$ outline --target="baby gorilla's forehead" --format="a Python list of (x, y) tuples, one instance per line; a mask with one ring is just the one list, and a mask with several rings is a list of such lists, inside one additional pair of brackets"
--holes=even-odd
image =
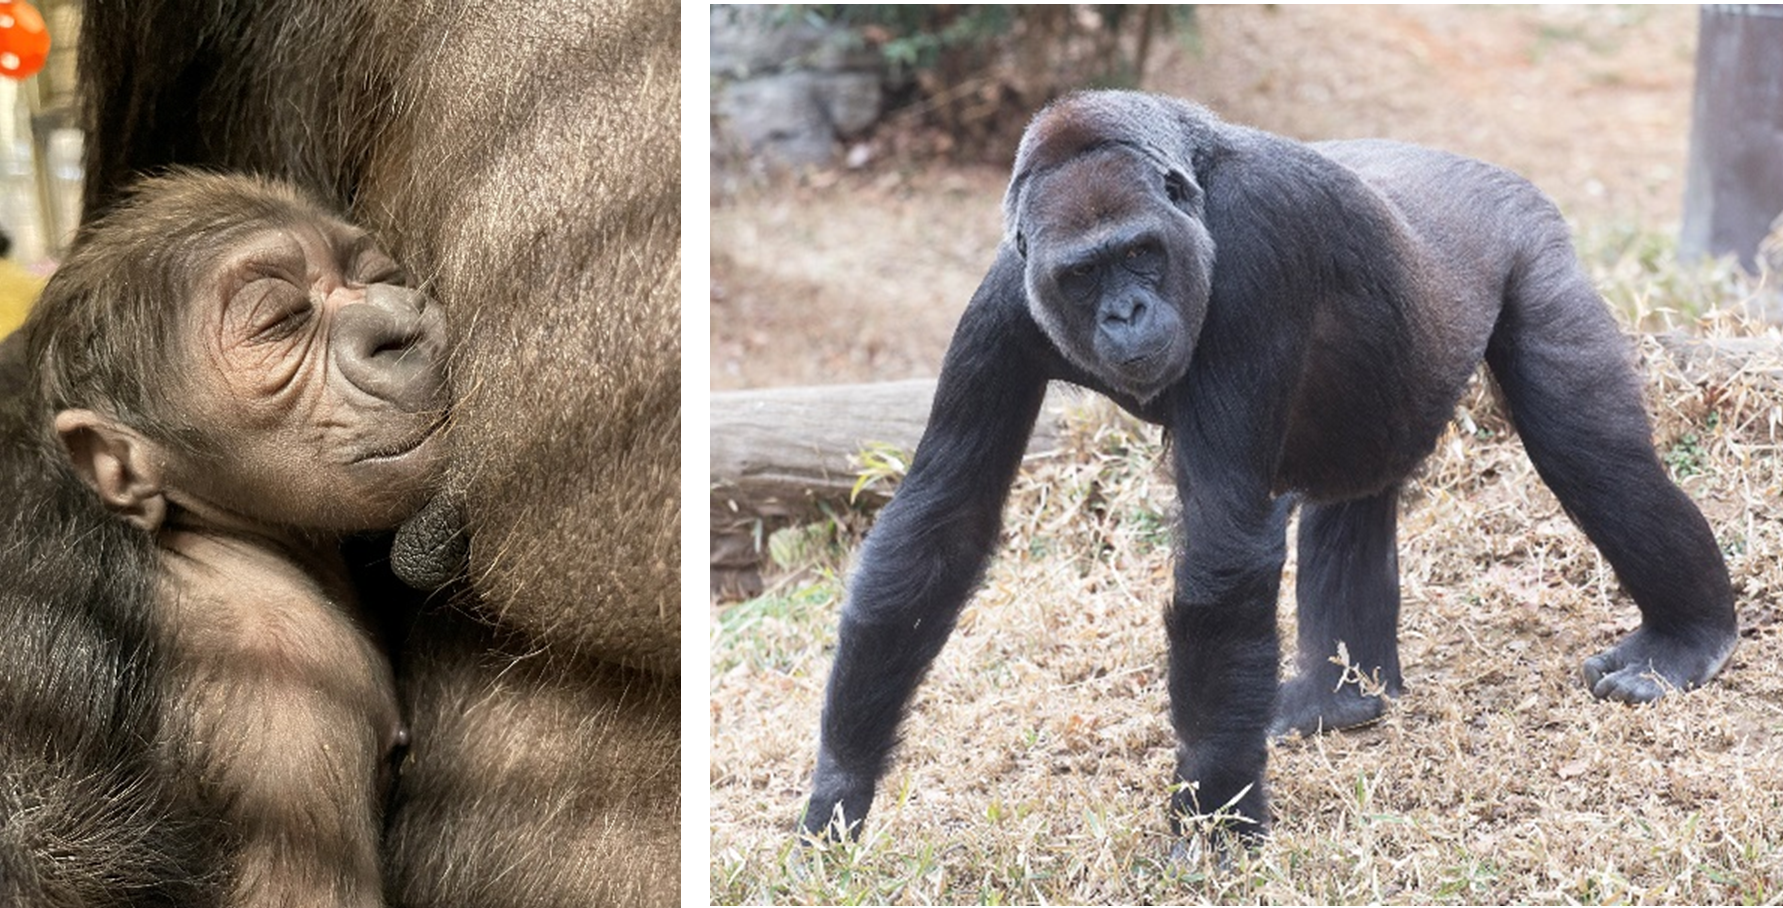
[(210, 258), (195, 269), (195, 289), (217, 284), (232, 272), (256, 265), (306, 263), (310, 270), (345, 267), (362, 253), (378, 248), (375, 240), (364, 230), (334, 219), (299, 220), (267, 220), (242, 227), (214, 244)]

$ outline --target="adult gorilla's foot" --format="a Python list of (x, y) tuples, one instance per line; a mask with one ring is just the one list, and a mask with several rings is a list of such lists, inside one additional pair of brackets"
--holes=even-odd
[(1583, 665), (1583, 681), (1596, 698), (1631, 703), (1651, 702), (1673, 689), (1690, 689), (1706, 683), (1720, 671), (1736, 647), (1738, 636), (1736, 628), (1718, 629), (1696, 635), (1661, 635), (1643, 626), (1611, 649), (1587, 660)]
[(841, 766), (826, 748), (820, 751), (812, 792), (800, 825), (802, 833), (828, 841), (852, 840), (858, 838), (865, 817), (871, 805), (876, 785), (875, 774), (848, 771)]
[(1377, 720), (1384, 714), (1389, 694), (1397, 695), (1397, 689), (1378, 695), (1367, 695), (1354, 683), (1338, 683), (1332, 678), (1302, 675), (1284, 682), (1279, 688), (1276, 712), (1269, 729), (1270, 736), (1279, 738), (1297, 730), (1304, 736), (1368, 724)]

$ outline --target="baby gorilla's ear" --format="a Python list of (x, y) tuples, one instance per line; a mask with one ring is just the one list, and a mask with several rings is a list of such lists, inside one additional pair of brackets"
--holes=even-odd
[(69, 455), (77, 475), (98, 493), (105, 506), (131, 524), (152, 532), (158, 529), (166, 516), (166, 501), (163, 490), (160, 449), (157, 445), (133, 430), (96, 412), (83, 409), (69, 409), (57, 413), (54, 422), (55, 431)]

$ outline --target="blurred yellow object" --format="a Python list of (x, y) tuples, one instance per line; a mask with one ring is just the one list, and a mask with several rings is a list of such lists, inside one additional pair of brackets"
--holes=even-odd
[(0, 339), (9, 335), (21, 325), (45, 284), (45, 279), (34, 274), (10, 259), (0, 259)]

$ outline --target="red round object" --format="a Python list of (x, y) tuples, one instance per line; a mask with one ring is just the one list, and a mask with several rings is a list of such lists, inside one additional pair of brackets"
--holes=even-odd
[(23, 0), (0, 0), (0, 75), (22, 80), (41, 70), (47, 60), (51, 39), (43, 18), (37, 9)]

